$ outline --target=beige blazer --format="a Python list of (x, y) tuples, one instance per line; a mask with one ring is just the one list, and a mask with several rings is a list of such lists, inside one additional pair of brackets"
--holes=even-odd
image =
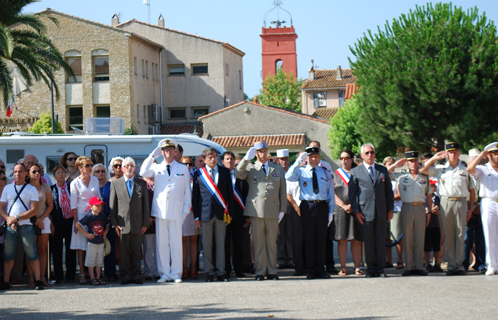
[(281, 165), (270, 163), (266, 177), (259, 162), (252, 163), (242, 158), (234, 173), (235, 177), (248, 182), (249, 186), (249, 190), (247, 195), (244, 215), (250, 217), (255, 217), (271, 219), (278, 219), (279, 212), (286, 212), (287, 208), (287, 199), (285, 173)]

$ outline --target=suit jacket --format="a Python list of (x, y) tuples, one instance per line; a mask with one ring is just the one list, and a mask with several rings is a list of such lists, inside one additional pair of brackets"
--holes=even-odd
[[(223, 220), (224, 212), (224, 208), (217, 202), (200, 176), (200, 170), (195, 170), (193, 181), (192, 204), (192, 208), (195, 219), (199, 219), (202, 221), (208, 221), (213, 219), (215, 215), (218, 219)], [(228, 204), (233, 196), (233, 187), (230, 172), (227, 168), (217, 165), (218, 173), (218, 181), (217, 186), (226, 204)]]
[[(245, 220), (244, 213), (244, 211), (237, 201), (234, 195), (229, 203), (229, 212), (231, 217), (236, 221), (241, 221)], [(240, 192), (244, 206), (246, 205), (246, 200), (248, 193), (249, 186), (246, 180), (242, 180), (237, 178), (236, 179), (235, 185), (239, 192)]]
[[(54, 205), (51, 213), (52, 221), (54, 227), (61, 226), (64, 220), (65, 220), (63, 215), (59, 197), (61, 196), (59, 193), (57, 186), (57, 182), (55, 182), (55, 184), (51, 186), (53, 202)], [(70, 199), (70, 183), (66, 182), (66, 186), (69, 199)]]
[(111, 191), (109, 200), (110, 204), (110, 212), (111, 222), (113, 227), (120, 226), (124, 229), (120, 232), (124, 234), (133, 233), (141, 233), (141, 228), (149, 226), (149, 199), (147, 185), (145, 181), (136, 177), (134, 178), (131, 198), (129, 194), (124, 177), (122, 177), (111, 182)]
[(255, 217), (273, 219), (278, 219), (279, 212), (286, 212), (287, 208), (287, 199), (285, 173), (282, 166), (269, 162), (268, 175), (265, 175), (259, 162), (252, 163), (248, 160), (242, 159), (234, 172), (235, 177), (248, 182), (249, 187), (244, 215), (250, 217)]
[(391, 181), (386, 167), (381, 165), (375, 164), (375, 176), (373, 182), (365, 166), (362, 164), (351, 170), (349, 185), (349, 197), (353, 213), (360, 212), (364, 215), (366, 221), (371, 221), (374, 219), (376, 210), (379, 220), (383, 221), (387, 221), (387, 212), (394, 209), (394, 195), (392, 189)]

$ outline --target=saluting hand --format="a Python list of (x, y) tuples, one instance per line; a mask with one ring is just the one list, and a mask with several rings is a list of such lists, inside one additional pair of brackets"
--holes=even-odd
[(250, 160), (254, 158), (256, 154), (256, 149), (255, 147), (251, 147), (248, 151), (244, 157), (245, 160)]
[(154, 151), (149, 155), (152, 156), (154, 158), (158, 158), (161, 154), (161, 148), (159, 145), (158, 148), (157, 146), (155, 150), (154, 148)]
[(399, 160), (394, 163), (394, 165), (396, 168), (400, 168), (401, 167), (405, 164), (407, 160), (406, 158), (403, 158)]
[(442, 160), (446, 157), (447, 153), (446, 151), (441, 151), (437, 153), (434, 156), (436, 160)]

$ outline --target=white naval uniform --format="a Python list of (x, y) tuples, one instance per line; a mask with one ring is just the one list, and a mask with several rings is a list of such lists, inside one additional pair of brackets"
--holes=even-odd
[(154, 194), (151, 212), (151, 216), (156, 217), (156, 249), (158, 270), (161, 275), (165, 275), (167, 280), (181, 279), (182, 271), (182, 226), (184, 218), (190, 213), (191, 205), (191, 187), (189, 170), (187, 166), (180, 164), (174, 160), (170, 165), (170, 176), (168, 173), (165, 162), (158, 164), (154, 163), (154, 158), (149, 156), (143, 163), (139, 174), (144, 177), (154, 178)]
[(479, 195), (481, 199), (481, 204), (480, 206), (482, 223), (485, 241), (486, 255), (486, 264), (489, 270), (498, 271), (498, 188), (498, 173), (488, 162), (487, 164), (475, 166), (475, 175), (480, 181), (480, 186)]
[(460, 270), (465, 271), (463, 264), (464, 250), (464, 238), (466, 223), (466, 218), (468, 210), (467, 198), (471, 189), (475, 189), (474, 181), (466, 170), (466, 168), (460, 161), (454, 169), (448, 163), (429, 168), (429, 176), (438, 178), (438, 182), (439, 194), (441, 198), (440, 212), (446, 239), (446, 249), (448, 261), (448, 271), (452, 270), (455, 272)]

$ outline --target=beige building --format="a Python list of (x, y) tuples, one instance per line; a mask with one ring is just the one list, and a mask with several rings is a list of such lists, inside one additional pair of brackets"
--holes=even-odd
[(317, 116), (328, 120), (334, 115), (338, 108), (343, 106), (345, 100), (351, 97), (354, 92), (356, 87), (355, 83), (356, 79), (352, 73), (352, 69), (341, 69), (340, 65), (336, 70), (315, 70), (312, 65), (309, 71), (309, 76), (302, 85), (302, 112), (306, 114)]
[[(154, 109), (160, 110), (160, 92), (159, 69), (161, 46), (147, 39), (127, 31), (48, 9), (40, 13), (56, 18), (58, 22), (58, 26), (47, 19), (46, 23), (48, 36), (63, 55), (75, 74), (77, 79), (69, 78), (63, 70), (56, 71), (55, 78), (60, 90), (60, 100), (55, 100), (55, 112), (65, 131), (72, 131), (71, 127), (84, 129), (85, 118), (94, 117), (119, 117), (124, 119), (126, 128), (133, 127), (143, 134), (148, 134)], [(49, 89), (43, 81), (35, 83), (29, 88), (30, 92), (24, 92), (16, 100), (12, 118), (0, 117), (0, 130), (5, 132), (22, 130), (26, 131), (32, 123), (41, 113), (49, 111), (51, 106), (51, 97)], [(161, 118), (157, 118), (157, 124)]]
[(225, 42), (210, 39), (166, 28), (162, 16), (158, 20), (158, 25), (149, 24), (135, 20), (128, 21), (120, 24), (114, 19), (113, 26), (156, 42), (165, 48), (161, 55), (160, 73), (162, 78), (163, 98), (163, 123), (169, 125), (190, 124), (197, 123), (198, 118), (244, 100), (242, 58), (245, 54), (240, 50)]

